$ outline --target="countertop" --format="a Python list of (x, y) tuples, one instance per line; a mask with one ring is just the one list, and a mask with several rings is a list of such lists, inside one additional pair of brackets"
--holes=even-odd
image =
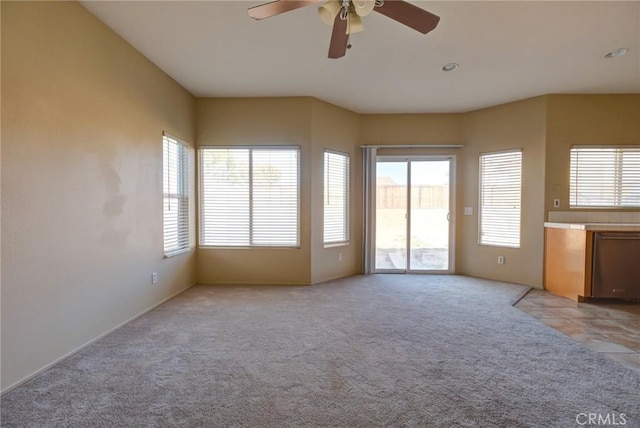
[(620, 232), (640, 232), (640, 223), (580, 223), (574, 222), (570, 223), (552, 222), (545, 222), (543, 227), (553, 228), (593, 231), (600, 231), (607, 232), (605, 231)]

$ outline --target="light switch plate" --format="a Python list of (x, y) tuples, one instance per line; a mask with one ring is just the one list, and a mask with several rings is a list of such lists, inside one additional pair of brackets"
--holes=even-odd
[(464, 207), (464, 214), (465, 216), (469, 216), (473, 215), (473, 207)]

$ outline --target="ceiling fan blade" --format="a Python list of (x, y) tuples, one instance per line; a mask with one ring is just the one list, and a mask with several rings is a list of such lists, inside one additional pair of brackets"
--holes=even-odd
[(429, 12), (405, 1), (401, 0), (385, 0), (382, 6), (376, 6), (374, 10), (411, 28), (425, 34), (435, 29), (440, 19), (440, 17)]
[(320, 0), (278, 0), (249, 8), (248, 11), (249, 16), (257, 20), (260, 20), (286, 12), (300, 8), (319, 2)]
[(330, 44), (328, 58), (336, 59), (345, 56), (347, 48), (349, 35), (347, 33), (347, 20), (340, 17), (341, 13), (338, 13), (334, 20), (332, 35)]

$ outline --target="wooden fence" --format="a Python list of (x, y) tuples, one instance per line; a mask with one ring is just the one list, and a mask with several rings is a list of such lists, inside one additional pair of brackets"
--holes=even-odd
[[(445, 185), (431, 186), (424, 186), (412, 186), (411, 193), (411, 207), (415, 209), (418, 208), (430, 209), (449, 208), (449, 186)], [(389, 208), (387, 209), (407, 208), (407, 186), (397, 185), (379, 185), (377, 188), (377, 196), (376, 203), (378, 209)]]

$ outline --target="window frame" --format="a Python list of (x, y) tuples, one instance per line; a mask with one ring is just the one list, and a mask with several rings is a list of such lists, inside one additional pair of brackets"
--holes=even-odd
[[(189, 147), (186, 142), (166, 132), (163, 132), (163, 151), (162, 172), (163, 204), (163, 257), (167, 258), (179, 255), (189, 251), (193, 249), (191, 237), (191, 200), (189, 180), (192, 167), (189, 154)], [(177, 236), (177, 241), (175, 246), (168, 249), (166, 237), (167, 233), (167, 220), (166, 213), (167, 199), (170, 207), (170, 200), (177, 200), (179, 204), (176, 223), (174, 232)], [(178, 149), (178, 161), (175, 166), (176, 168), (175, 175), (177, 180), (176, 187), (177, 193), (166, 192), (169, 179), (171, 164), (165, 161), (165, 156), (170, 144), (175, 145)]]
[[(349, 154), (344, 152), (329, 149), (325, 149), (323, 156), (323, 244), (325, 248), (350, 245), (350, 194), (351, 176), (351, 158)], [(345, 169), (341, 172), (345, 178), (342, 191), (344, 196), (342, 202), (343, 206), (342, 221), (342, 227), (343, 239), (331, 240), (327, 240), (327, 213), (328, 191), (329, 193), (328, 182), (331, 177), (328, 173), (328, 156), (340, 156), (344, 158)]]
[[(522, 186), (524, 161), (523, 148), (512, 149), (499, 151), (486, 152), (479, 155), (478, 162), (479, 169), (478, 174), (478, 244), (483, 246), (518, 249), (522, 247)], [(518, 211), (518, 223), (517, 244), (511, 244), (503, 242), (499, 242), (491, 241), (487, 242), (483, 240), (483, 208), (483, 198), (484, 194), (483, 183), (487, 179), (483, 180), (483, 160), (488, 156), (496, 156), (513, 154), (519, 153), (519, 196)]]
[[(235, 146), (219, 145), (204, 145), (198, 147), (198, 155), (199, 212), (199, 217), (198, 248), (209, 249), (300, 249), (301, 247), (300, 243), (301, 239), (300, 233), (301, 227), (301, 207), (300, 194), (302, 185), (300, 172), (301, 150), (300, 146), (294, 145), (239, 145)], [(249, 162), (249, 180), (247, 184), (249, 191), (249, 232), (249, 244), (235, 245), (208, 244), (203, 243), (204, 237), (204, 231), (203, 222), (206, 217), (203, 192), (205, 192), (204, 173), (205, 172), (202, 160), (202, 152), (209, 150), (246, 150), (250, 152), (250, 160), (253, 151), (268, 150), (288, 150), (296, 152), (296, 191), (295, 195), (296, 199), (296, 243), (292, 245), (274, 244), (252, 244), (253, 236), (253, 224), (252, 220), (253, 210), (253, 183), (252, 179), (253, 173), (251, 160)]]
[[(612, 210), (635, 209), (640, 208), (640, 198), (636, 204), (622, 204), (623, 194), (626, 188), (624, 185), (625, 180), (624, 169), (620, 168), (625, 152), (634, 152), (640, 154), (640, 145), (572, 145), (569, 152), (569, 194), (568, 199), (569, 209), (604, 209)], [(610, 151), (615, 158), (615, 168), (612, 180), (611, 188), (605, 189), (611, 194), (605, 195), (600, 195), (601, 198), (613, 197), (614, 204), (584, 204), (581, 198), (579, 178), (580, 172), (575, 169), (580, 167), (573, 162), (581, 155), (578, 152), (583, 150), (586, 152), (591, 150), (603, 150)], [(627, 178), (630, 181), (636, 177), (640, 178), (640, 163), (631, 165), (637, 167), (629, 173), (635, 176), (631, 179)], [(582, 171), (585, 177), (594, 172), (591, 170)], [(590, 186), (587, 184), (583, 184), (582, 188)], [(640, 190), (639, 185), (635, 191)], [(591, 159), (597, 160), (595, 156)], [(586, 153), (582, 156), (588, 156)]]

